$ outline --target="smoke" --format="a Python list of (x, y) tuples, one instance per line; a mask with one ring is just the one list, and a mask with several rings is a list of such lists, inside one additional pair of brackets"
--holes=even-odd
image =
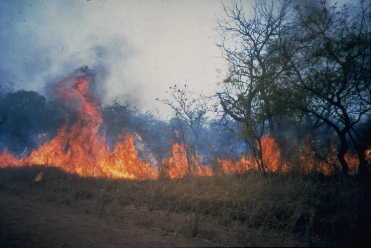
[(127, 42), (121, 26), (98, 17), (99, 8), (92, 8), (84, 1), (46, 1), (37, 0), (33, 1), (0, 1), (0, 42), (1, 46), (0, 69), (0, 85), (11, 85), (16, 89), (34, 90), (43, 93), (47, 85), (56, 81), (80, 67), (87, 66), (96, 72), (96, 79), (105, 83), (104, 88), (101, 84), (99, 94), (103, 103), (109, 102), (123, 92), (130, 91), (131, 87), (127, 82), (126, 64), (133, 52)]
[(86, 66), (98, 72), (103, 67), (106, 73), (103, 103), (109, 104), (116, 99), (128, 99), (145, 108), (152, 111), (159, 109), (161, 117), (168, 118), (170, 111), (168, 107), (155, 101), (156, 97), (163, 98), (168, 87), (173, 84), (187, 82), (198, 91), (211, 95), (217, 82), (222, 80), (227, 67), (219, 49), (215, 44), (217, 34), (215, 30), (217, 16), (224, 15), (221, 3), (212, 0), (204, 1), (191, 0), (178, 2), (159, 0), (148, 1), (132, 0), (123, 1), (115, 0), (67, 0), (63, 1), (53, 0), (17, 0), (11, 1), (0, 1), (0, 83), (11, 82), (15, 89), (33, 90), (42, 93), (45, 85), (82, 66)]
[(60, 104), (51, 101), (47, 102), (46, 98), (38, 93), (33, 91), (22, 91), (12, 92), (7, 94), (0, 98), (0, 150), (7, 149), (16, 154), (26, 154), (56, 134), (57, 129), (61, 126), (64, 121), (64, 112)]

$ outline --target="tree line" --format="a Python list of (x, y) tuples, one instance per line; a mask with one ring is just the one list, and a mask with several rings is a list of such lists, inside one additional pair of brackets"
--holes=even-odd
[(223, 83), (223, 88), (216, 94), (225, 114), (241, 124), (246, 139), (250, 144), (255, 156), (260, 163), (261, 169), (264, 170), (260, 140), (263, 135), (276, 132), (278, 124), (284, 117), (297, 125), (307, 125), (314, 129), (324, 127), (331, 129), (337, 136), (337, 158), (345, 175), (350, 169), (344, 155), (351, 150), (357, 154), (359, 161), (359, 173), (364, 174), (367, 169), (366, 150), (370, 144), (358, 131), (361, 124), (370, 126), (371, 93), (371, 4), (366, 1), (360, 1), (339, 6), (336, 2), (326, 1), (292, 1), (288, 0), (274, 1), (251, 1), (247, 10), (243, 2), (235, 2), (232, 6), (224, 7), (226, 17), (218, 24), (222, 39), (219, 45), (228, 63), (228, 76)]

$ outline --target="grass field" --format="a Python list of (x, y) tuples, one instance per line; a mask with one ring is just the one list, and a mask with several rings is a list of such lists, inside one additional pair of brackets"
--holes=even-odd
[[(0, 192), (5, 192), (2, 198), (11, 195), (31, 201), (54, 206), (65, 206), (99, 218), (111, 218), (118, 221), (133, 217), (134, 225), (157, 229), (172, 235), (191, 238), (196, 237), (223, 246), (350, 246), (355, 244), (362, 233), (367, 232), (361, 222), (370, 216), (362, 210), (371, 206), (369, 196), (355, 178), (336, 176), (326, 177), (319, 174), (305, 175), (289, 173), (283, 174), (270, 174), (263, 176), (252, 170), (245, 174), (208, 177), (190, 177), (174, 180), (163, 179), (150, 181), (136, 181), (83, 178), (63, 172), (54, 168), (31, 166), (33, 167), (4, 168), (0, 170)], [(130, 209), (131, 217), (126, 214)]]

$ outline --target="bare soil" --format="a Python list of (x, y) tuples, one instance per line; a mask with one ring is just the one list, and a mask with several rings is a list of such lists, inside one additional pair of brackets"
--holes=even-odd
[(214, 246), (218, 245), (198, 238), (185, 237), (178, 233), (170, 233), (160, 229), (156, 229), (152, 227), (138, 224), (137, 220), (139, 211), (132, 207), (123, 208), (123, 214), (120, 218), (108, 217), (90, 213), (81, 209), (72, 208), (68, 206), (50, 203), (40, 202), (22, 196), (0, 191), (0, 247), (20, 247), (24, 248), (31, 247), (110, 247), (189, 247)]

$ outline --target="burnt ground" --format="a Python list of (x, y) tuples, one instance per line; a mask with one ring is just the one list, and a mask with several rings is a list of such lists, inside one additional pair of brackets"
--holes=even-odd
[(57, 205), (52, 203), (36, 202), (23, 196), (18, 196), (8, 192), (0, 191), (0, 210), (1, 214), (0, 221), (0, 247), (20, 247), (24, 248), (31, 247), (120, 247), (158, 247), (213, 246), (217, 245), (208, 241), (195, 238), (188, 238), (176, 233), (172, 233), (138, 224), (136, 220), (141, 211), (131, 207), (126, 208), (120, 218), (116, 218), (87, 213), (81, 210), (62, 205)]

